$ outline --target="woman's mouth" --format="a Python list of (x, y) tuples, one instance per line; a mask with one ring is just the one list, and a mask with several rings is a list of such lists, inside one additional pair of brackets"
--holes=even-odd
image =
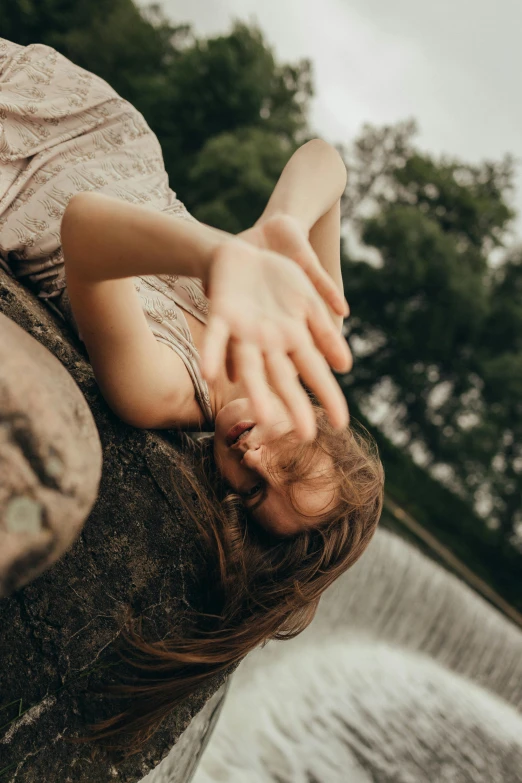
[(240, 436), (249, 431), (255, 426), (255, 422), (249, 421), (240, 422), (230, 429), (226, 437), (226, 443), (228, 447), (232, 446), (235, 442), (239, 440)]

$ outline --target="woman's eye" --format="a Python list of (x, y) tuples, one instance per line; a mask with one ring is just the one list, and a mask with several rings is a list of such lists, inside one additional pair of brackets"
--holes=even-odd
[(261, 491), (263, 487), (263, 483), (261, 481), (249, 490), (243, 495), (244, 500), (249, 500), (256, 496)]
[(260, 483), (256, 485), (247, 493), (247, 497), (250, 498), (254, 497), (261, 489), (262, 488), (262, 484)]

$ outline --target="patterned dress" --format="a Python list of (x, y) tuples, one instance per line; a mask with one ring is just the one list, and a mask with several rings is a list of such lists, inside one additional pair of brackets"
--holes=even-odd
[[(53, 309), (64, 317), (78, 334), (67, 293), (60, 233), (61, 220), (67, 203), (75, 193), (94, 190), (183, 219), (196, 221), (170, 188), (159, 142), (142, 115), (100, 78), (75, 65), (52, 48), (39, 44), (24, 47), (0, 38), (0, 266), (29, 287)], [(208, 303), (200, 279), (175, 275), (152, 275), (133, 278), (149, 326), (157, 339), (165, 343), (181, 357), (194, 384), (196, 398), (208, 423), (214, 424), (208, 388), (201, 375), (198, 353), (183, 311), (189, 312), (203, 323), (207, 323)]]

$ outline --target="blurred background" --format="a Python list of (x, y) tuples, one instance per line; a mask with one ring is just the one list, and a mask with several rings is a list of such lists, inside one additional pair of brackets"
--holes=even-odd
[[(516, 646), (495, 651), (487, 676), (513, 658), (522, 625), (522, 285), (521, 206), (522, 110), (516, 88), (522, 57), (518, 43), (522, 6), (512, 0), (421, 3), (410, 0), (324, 0), (321, 4), (300, 0), (167, 0), (151, 5), (124, 0), (45, 0), (0, 0), (0, 35), (21, 44), (44, 42), (103, 78), (142, 112), (160, 140), (172, 188), (197, 219), (237, 234), (260, 216), (282, 169), (296, 147), (319, 135), (337, 147), (348, 168), (348, 186), (342, 202), (342, 261), (346, 295), (353, 311), (344, 328), (356, 359), (352, 374), (339, 377), (352, 412), (377, 438), (386, 472), (386, 503), (381, 525), (393, 533), (383, 533), (368, 558), (381, 558), (372, 590), (382, 625), (394, 617), (395, 627), (415, 627), (415, 650), (425, 651), (425, 637), (436, 627), (429, 621), (407, 624), (408, 610), (399, 616), (395, 605), (383, 616), (382, 596), (401, 593), (400, 584), (381, 575), (393, 549), (396, 574), (413, 561), (416, 580), (439, 580), (440, 566), (473, 588), (468, 597), (455, 599), (458, 582), (448, 575), (436, 607), (430, 586), (419, 601), (437, 613), (438, 650), (445, 651), (446, 628), (467, 620), (490, 634), (460, 647), (457, 657), (479, 660), (491, 641), (493, 615)], [(427, 775), (370, 777), (343, 762), (340, 773), (277, 775), (273, 768), (241, 777), (244, 781), (431, 780), (497, 780), (497, 772)], [(466, 673), (520, 708), (513, 695), (520, 673), (515, 665), (497, 688), (482, 674)], [(334, 648), (301, 665), (316, 673), (319, 661), (344, 655)], [(335, 593), (346, 609), (357, 582), (346, 583), (346, 593)], [(501, 781), (522, 780), (514, 766), (498, 773)], [(243, 684), (254, 682), (254, 663), (245, 668)], [(359, 659), (369, 661), (380, 655), (378, 644)], [(241, 730), (235, 711), (222, 723)], [(450, 605), (461, 600), (462, 613), (450, 619)], [(343, 631), (349, 635), (352, 616), (345, 609)], [(409, 545), (394, 551), (397, 534)], [(266, 680), (251, 702), (259, 705)], [(385, 638), (397, 645), (401, 632)], [(448, 680), (448, 693), (458, 687)]]

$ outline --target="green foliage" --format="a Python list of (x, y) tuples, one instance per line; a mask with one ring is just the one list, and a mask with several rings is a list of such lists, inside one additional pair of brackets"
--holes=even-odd
[(196, 204), (192, 214), (202, 221), (222, 228), (233, 233), (238, 233), (245, 226), (251, 226), (258, 218), (264, 209), (282, 170), (295, 149), (296, 145), (291, 146), (276, 133), (258, 128), (241, 128), (234, 132), (225, 132), (208, 140), (198, 155), (196, 162), (190, 173), (190, 181), (187, 191), (192, 202)]
[[(519, 256), (511, 256), (496, 270), (489, 262), (491, 251), (502, 247), (513, 213), (507, 202), (513, 179), (513, 164), (509, 158), (497, 163), (487, 162), (477, 166), (433, 158), (416, 150), (413, 145), (414, 126), (402, 125), (395, 129), (368, 130), (355, 146), (354, 158), (348, 162), (354, 174), (348, 199), (354, 224), (358, 226), (363, 243), (378, 250), (381, 262), (378, 266), (344, 257), (345, 279), (350, 281), (347, 293), (352, 303), (351, 335), (365, 351), (344, 383), (361, 402), (386, 379), (393, 390), (392, 406), (396, 423), (408, 445), (422, 444), (430, 466), (444, 465), (451, 470), (454, 486), (472, 506), (488, 500), (491, 506), (490, 518), (498, 522), (499, 535), (484, 535), (504, 547), (517, 528), (522, 498), (521, 401), (522, 379), (521, 327), (522, 313), (522, 269)], [(369, 176), (362, 168), (371, 156), (380, 163)], [(366, 202), (363, 217), (356, 215), (357, 205)]]
[[(52, 46), (76, 63), (99, 75), (142, 112), (159, 139), (171, 185), (192, 212), (220, 228), (238, 231), (248, 228), (262, 211), (284, 165), (294, 149), (309, 138), (307, 123), (308, 104), (313, 92), (311, 62), (305, 59), (293, 64), (278, 64), (258, 27), (236, 22), (229, 34), (202, 40), (197, 40), (187, 25), (173, 26), (162, 14), (157, 5), (141, 13), (131, 0), (78, 0), (74, 4), (63, 0), (0, 0), (1, 35), (24, 45), (37, 42)], [(228, 175), (236, 172), (241, 179), (235, 188), (247, 187), (242, 197), (251, 200), (250, 207), (227, 184), (227, 171), (222, 178), (210, 159), (213, 153), (222, 156), (226, 149)], [(202, 180), (207, 173), (216, 187), (212, 193)], [(224, 204), (219, 204), (221, 186), (228, 187)], [(229, 140), (237, 134), (237, 146)]]
[[(465, 501), (444, 487), (422, 468), (414, 463), (410, 457), (370, 424), (352, 399), (350, 403), (352, 417), (360, 421), (376, 438), (386, 474), (386, 493), (402, 507), (408, 510), (415, 520), (431, 533), (475, 573), (483, 579), (515, 607), (522, 611), (522, 584), (520, 580), (521, 558), (514, 548), (502, 550), (496, 546), (496, 532), (488, 529)], [(403, 530), (399, 527), (397, 531), (403, 534)]]
[[(259, 29), (236, 22), (230, 34), (203, 41), (195, 41), (183, 51), (173, 64), (170, 74), (173, 94), (169, 107), (172, 125), (167, 134), (165, 127), (155, 128), (163, 148), (168, 172), (190, 210), (225, 221), (215, 224), (224, 230), (235, 225), (240, 231), (251, 225), (252, 209), (248, 210), (229, 192), (227, 196), (229, 208), (207, 203), (222, 196), (219, 189), (214, 190), (210, 198), (210, 188), (202, 181), (206, 173), (218, 189), (234, 173), (238, 174), (251, 196), (256, 178), (261, 189), (254, 196), (256, 205), (265, 200), (255, 218), (259, 216), (282, 170), (276, 164), (284, 163), (298, 144), (297, 137), (305, 141), (307, 104), (313, 92), (310, 63), (305, 60), (294, 66), (276, 64), (272, 51), (266, 45)], [(214, 153), (224, 165), (223, 177), (219, 176), (216, 165), (210, 160)], [(239, 207), (235, 217), (230, 214), (230, 208)], [(273, 160), (268, 153), (271, 141), (273, 145)], [(236, 134), (237, 145), (231, 142)], [(206, 207), (199, 200), (202, 196)]]
[(288, 85), (284, 77), (284, 69), (276, 65), (272, 52), (267, 48), (260, 30), (237, 22), (230, 34), (203, 41), (195, 40), (176, 61), (171, 74), (179, 88), (176, 98), (175, 110), (176, 120), (182, 129), (185, 149), (192, 151), (200, 150), (207, 139), (231, 129), (249, 126), (263, 126), (291, 139), (304, 123), (302, 108), (297, 100), (298, 92), (308, 92), (308, 83), (301, 84), (299, 72)]
[(2, 22), (1, 35), (19, 44), (41, 43), (54, 47), (78, 65), (92, 71), (109, 82), (124, 97), (130, 100), (138, 99), (141, 91), (160, 74), (162, 68), (168, 63), (176, 32), (183, 28), (173, 28), (158, 12), (150, 14), (154, 19), (154, 24), (145, 19), (131, 0), (77, 0), (73, 4), (67, 0), (0, 0), (0, 18)]

